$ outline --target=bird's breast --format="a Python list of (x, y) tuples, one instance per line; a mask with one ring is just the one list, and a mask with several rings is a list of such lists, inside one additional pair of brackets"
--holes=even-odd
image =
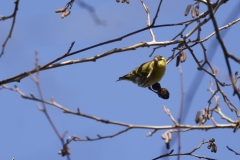
[(165, 67), (161, 66), (163, 67), (158, 67), (153, 70), (151, 77), (153, 80), (153, 81), (157, 82), (161, 80), (161, 79), (165, 73), (166, 67)]

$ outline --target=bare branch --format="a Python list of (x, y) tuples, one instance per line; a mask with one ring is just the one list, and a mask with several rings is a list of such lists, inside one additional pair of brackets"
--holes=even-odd
[[(226, 29), (239, 22), (240, 20), (240, 18), (239, 18), (235, 20), (222, 27), (218, 28), (219, 31), (222, 31), (220, 30)], [(216, 34), (216, 31), (215, 31), (203, 39), (197, 42), (205, 42), (206, 41), (214, 35)], [(236, 61), (239, 62), (240, 62), (240, 60), (236, 58)]]
[(174, 150), (171, 150), (169, 153), (165, 154), (162, 155), (153, 159), (154, 160), (160, 159), (166, 157), (174, 156), (178, 156), (187, 155), (199, 158), (201, 159), (201, 158), (209, 160), (214, 160), (216, 159), (205, 157), (207, 156), (201, 156), (193, 154), (195, 151), (201, 148), (203, 144), (208, 143), (210, 142), (208, 141), (204, 142), (204, 140), (203, 140), (198, 147), (194, 148), (193, 150), (189, 152), (176, 154), (172, 154)]
[[(234, 94), (237, 94), (239, 99), (240, 99), (240, 94), (237, 89), (235, 85), (234, 86), (234, 82), (232, 76), (232, 72), (230, 64), (228, 59), (229, 57), (229, 55), (226, 47), (223, 41), (219, 32), (218, 27), (214, 14), (212, 6), (210, 3), (210, 0), (207, 0), (208, 3), (208, 7), (210, 12), (210, 16), (212, 20), (215, 30), (216, 34), (216, 36), (222, 48), (224, 55), (228, 70), (230, 79), (234, 90)], [(219, 4), (220, 3), (225, 3), (225, 0), (220, 0)]]
[(173, 122), (174, 122), (175, 126), (179, 126), (178, 122), (175, 120), (171, 113), (169, 109), (164, 106), (163, 107), (163, 108), (166, 114), (170, 117)]
[(3, 20), (10, 19), (8, 18), (13, 18), (13, 19), (10, 31), (6, 39), (2, 45), (2, 50), (0, 55), (0, 59), (1, 57), (4, 53), (4, 50), (7, 43), (10, 38), (11, 38), (14, 26), (15, 26), (16, 17), (18, 9), (19, 1), (21, 0), (17, 0), (13, 3), (15, 3), (15, 6), (13, 14), (9, 16), (6, 16), (0, 17), (0, 21)]
[(211, 84), (208, 90), (209, 91), (213, 94), (212, 97), (214, 97), (216, 102), (216, 105), (218, 106), (214, 107), (214, 111), (220, 115), (222, 119), (224, 119), (229, 122), (232, 123), (234, 123), (234, 121), (230, 118), (226, 116), (222, 113), (219, 101), (219, 97), (214, 94), (216, 94), (216, 90), (214, 93), (214, 90), (212, 88), (214, 84), (211, 82)]
[(160, 2), (158, 6), (158, 8), (152, 23), (151, 26), (155, 26), (154, 25), (158, 16), (158, 14), (160, 10), (161, 5), (163, 0), (160, 0)]
[[(40, 97), (41, 98), (36, 100), (42, 103), (42, 108), (39, 104), (38, 107), (45, 115), (51, 126), (62, 143), (63, 148), (60, 152), (59, 150), (59, 154), (62, 154), (62, 156), (67, 155), (68, 160), (70, 160), (70, 156), (69, 158), (70, 152), (68, 147), (65, 143), (64, 145), (64, 137), (66, 134), (66, 130), (63, 135), (64, 136), (61, 136), (52, 120), (47, 110), (47, 108), (44, 102), (44, 100), (40, 84), (39, 79), (39, 70), (37, 73), (37, 78), (30, 74), (29, 75), (35, 83)], [(23, 98), (30, 98), (27, 96), (16, 87), (15, 86), (15, 91), (19, 93)], [(36, 58), (35, 65), (38, 66), (38, 52), (34, 52), (36, 53)], [(34, 95), (32, 93), (31, 96), (32, 99), (36, 99)], [(71, 48), (70, 46), (69, 53), (71, 49), (74, 43), (72, 43)]]
[[(143, 0), (140, 0), (147, 14), (147, 22), (146, 22), (148, 27), (152, 26), (150, 24), (150, 11), (148, 7), (144, 4)], [(150, 33), (152, 37), (152, 42), (156, 42), (155, 36), (152, 30), (152, 28), (149, 28)], [(158, 14), (159, 11), (159, 7), (157, 12)], [(157, 17), (156, 15), (155, 18)]]
[(98, 133), (97, 137), (98, 136), (97, 138), (93, 138), (85, 137), (87, 138), (82, 138), (75, 136), (70, 136), (67, 141), (69, 143), (72, 141), (92, 141), (101, 140), (107, 138), (112, 138), (121, 134), (128, 131), (129, 130), (133, 128), (129, 128), (129, 127), (127, 128), (122, 130), (114, 134), (105, 136), (100, 136)]
[(199, 66), (198, 69), (201, 70), (202, 70), (212, 77), (213, 77), (216, 83), (217, 89), (222, 95), (223, 98), (225, 102), (228, 106), (231, 111), (235, 111), (236, 114), (238, 111), (237, 109), (231, 102), (222, 90), (221, 91), (220, 85), (223, 86), (225, 86), (225, 84), (220, 82), (216, 77), (216, 75), (209, 62), (207, 62), (206, 56), (205, 59), (206, 62), (203, 64), (208, 63), (213, 73), (210, 72), (204, 68), (203, 69), (203, 65), (202, 66), (196, 57), (192, 49), (188, 45), (186, 41), (185, 41), (183, 42), (186, 47), (190, 52), (198, 66)]
[[(181, 124), (182, 116), (183, 109), (184, 97), (184, 93), (183, 78), (183, 72), (181, 66), (179, 67), (180, 77), (181, 92), (181, 96), (180, 109), (179, 114), (178, 123)], [(178, 130), (178, 153), (179, 155), (181, 151), (181, 133), (179, 128)], [(180, 155), (178, 156), (178, 160), (180, 160)]]
[(237, 155), (240, 155), (240, 153), (237, 152), (230, 148), (231, 147), (226, 146), (228, 149)]

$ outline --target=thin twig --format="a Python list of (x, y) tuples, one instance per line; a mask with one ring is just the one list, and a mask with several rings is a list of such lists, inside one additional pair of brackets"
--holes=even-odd
[[(146, 21), (147, 26), (150, 27), (150, 11), (148, 7), (147, 7), (143, 1), (144, 0), (140, 0), (147, 14), (147, 23)], [(152, 28), (149, 28), (149, 29), (149, 31), (152, 37), (152, 42), (156, 42), (155, 36), (152, 30)]]
[(209, 91), (212, 93), (212, 98), (213, 96), (216, 102), (216, 107), (213, 108), (213, 111), (217, 113), (221, 116), (221, 118), (226, 120), (227, 121), (231, 123), (235, 123), (234, 122), (233, 120), (222, 113), (219, 101), (219, 97), (214, 94), (218, 93), (212, 89), (212, 88), (214, 84), (211, 82), (210, 81), (210, 86), (208, 90)]
[[(223, 51), (224, 55), (228, 70), (230, 79), (234, 90), (234, 94), (237, 94), (239, 99), (240, 99), (240, 94), (237, 89), (235, 85), (234, 86), (234, 82), (233, 79), (232, 74), (233, 76), (230, 64), (228, 59), (229, 57), (227, 49), (222, 39), (218, 29), (218, 25), (215, 17), (214, 14), (212, 6), (210, 3), (210, 0), (207, 0), (208, 6), (208, 8), (210, 12), (210, 16), (212, 20), (215, 30), (216, 34), (216, 36), (220, 44)], [(218, 3), (224, 3), (225, 0), (222, 0)]]
[(118, 132), (111, 135), (103, 136), (102, 136), (98, 134), (97, 137), (98, 138), (91, 138), (87, 136), (86, 138), (82, 138), (75, 136), (70, 136), (67, 141), (68, 141), (68, 145), (71, 141), (95, 141), (104, 139), (108, 138), (112, 138), (117, 136), (125, 132), (126, 132), (132, 128), (127, 127), (129, 128), (127, 128), (122, 130)]
[(230, 148), (231, 147), (226, 146), (228, 149), (237, 155), (240, 155), (240, 153), (237, 152)]
[[(180, 109), (179, 114), (178, 123), (181, 124), (182, 116), (183, 109), (184, 97), (184, 91), (183, 78), (183, 74), (181, 66), (179, 67), (180, 77), (181, 92), (181, 96)], [(180, 128), (177, 130), (179, 130), (178, 133), (178, 153), (179, 155), (181, 151), (181, 137)], [(180, 160), (180, 155), (178, 156), (178, 160)]]
[(183, 153), (172, 154), (174, 150), (172, 150), (168, 153), (164, 154), (153, 159), (154, 160), (160, 159), (166, 157), (174, 156), (178, 156), (187, 155), (196, 157), (200, 159), (202, 158), (203, 159), (212, 160), (216, 160), (212, 158), (208, 158), (207, 156), (201, 156), (193, 154), (195, 151), (201, 148), (203, 144), (208, 143), (209, 143), (208, 141), (204, 142), (204, 140), (203, 140), (198, 147), (194, 148), (193, 150), (189, 152)]
[(169, 109), (164, 106), (163, 107), (163, 108), (166, 114), (169, 116), (176, 126), (179, 126), (179, 124), (174, 118), (171, 113)]
[[(39, 72), (37, 72), (37, 78), (30, 74), (30, 76), (35, 83), (40, 97), (39, 101), (42, 103), (43, 108), (41, 110), (45, 115), (51, 126), (58, 137), (62, 143), (62, 146), (64, 146), (64, 139), (65, 133), (61, 136), (52, 120), (47, 110), (47, 108), (44, 102), (44, 100), (40, 84), (40, 81)], [(36, 50), (35, 54), (36, 52), (36, 60), (35, 64), (37, 68), (38, 65), (38, 53)], [(67, 156), (68, 160), (70, 160), (70, 158), (68, 154)], [(72, 47), (74, 43), (73, 43), (71, 47)], [(18, 91), (20, 91), (19, 89)], [(26, 95), (25, 97), (27, 97)], [(34, 99), (34, 96), (33, 97)]]
[(159, 13), (161, 5), (162, 5), (162, 1), (164, 0), (160, 0), (160, 3), (159, 3), (157, 11), (153, 20), (151, 26), (154, 26)]
[[(186, 41), (183, 42), (186, 47), (190, 52), (196, 63), (197, 63), (198, 67), (199, 70), (203, 70), (205, 72), (213, 78), (214, 78), (214, 79), (216, 83), (217, 89), (221, 94), (225, 102), (231, 111), (235, 111), (236, 115), (238, 111), (238, 110), (231, 102), (222, 90), (221, 91), (220, 85), (223, 86), (225, 86), (225, 84), (220, 82), (216, 77), (216, 75), (214, 71), (212, 70), (213, 73), (210, 72), (204, 68), (203, 67), (198, 60), (195, 55), (192, 49), (188, 45)], [(211, 64), (209, 63), (208, 63), (209, 65)]]
[[(222, 31), (220, 30), (226, 29), (239, 22), (240, 20), (240, 18), (239, 18), (235, 20), (222, 27), (218, 28), (219, 31)], [(215, 31), (203, 39), (196, 42), (199, 42), (197, 43), (201, 42), (205, 42), (206, 41), (214, 35), (216, 34), (216, 31)], [(240, 63), (240, 60), (236, 59), (238, 63), (239, 61)]]
[(4, 50), (7, 43), (10, 38), (11, 38), (14, 26), (15, 26), (16, 17), (18, 9), (19, 1), (21, 0), (17, 0), (13, 3), (15, 3), (15, 6), (13, 14), (9, 16), (4, 16), (0, 18), (0, 22), (2, 20), (10, 19), (8, 18), (13, 18), (13, 19), (10, 31), (6, 39), (2, 45), (2, 50), (0, 55), (0, 59), (1, 57), (4, 53)]

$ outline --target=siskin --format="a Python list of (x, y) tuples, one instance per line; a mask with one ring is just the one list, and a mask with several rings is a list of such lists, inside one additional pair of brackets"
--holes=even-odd
[(162, 56), (155, 56), (153, 60), (145, 63), (136, 68), (131, 72), (119, 78), (117, 81), (124, 80), (128, 80), (136, 84), (141, 87), (148, 87), (148, 88), (159, 81), (160, 81), (164, 74), (166, 69), (166, 59)]

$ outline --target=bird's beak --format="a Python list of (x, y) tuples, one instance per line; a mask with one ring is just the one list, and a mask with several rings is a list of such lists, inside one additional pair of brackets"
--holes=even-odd
[(159, 61), (157, 57), (155, 57), (154, 60), (155, 63), (159, 63), (157, 62)]

